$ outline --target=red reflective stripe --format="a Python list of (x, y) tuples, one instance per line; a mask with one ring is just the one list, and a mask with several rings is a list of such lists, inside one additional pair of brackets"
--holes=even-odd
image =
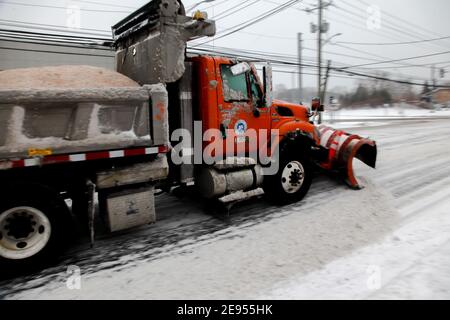
[(21, 168), (25, 166), (24, 160), (19, 160), (15, 161), (12, 161), (12, 168)]
[(368, 139), (361, 139), (352, 149), (350, 155), (348, 159), (347, 168), (347, 182), (351, 187), (356, 189), (360, 187), (356, 178), (354, 174), (353, 165), (353, 159), (356, 155), (361, 146), (367, 143)]
[(168, 153), (170, 150), (171, 149), (167, 146), (159, 146), (158, 149), (159, 149), (159, 153)]
[(324, 128), (320, 128), (319, 131), (321, 136), (322, 136), (327, 132), (333, 130), (332, 128), (328, 127), (322, 127)]
[(328, 140), (327, 145), (326, 143), (326, 148), (330, 148), (331, 146), (331, 145), (335, 139), (337, 135), (338, 136), (339, 135), (339, 131), (334, 131), (333, 133)]
[(86, 160), (97, 160), (109, 158), (109, 151), (102, 151), (104, 152), (99, 152), (87, 153), (86, 156)]
[[(51, 164), (73, 162), (79, 162), (93, 160), (97, 160), (114, 158), (118, 158), (147, 155), (147, 149), (151, 149), (155, 151), (153, 154), (164, 153), (168, 153), (171, 149), (167, 146), (156, 146), (158, 147), (144, 148), (129, 149), (119, 150), (105, 151), (86, 153), (72, 154), (58, 155), (48, 156), (40, 158), (32, 158), (16, 160), (13, 160), (9, 162), (11, 164), (11, 168), (20, 168), (32, 166), (36, 166), (42, 164)], [(119, 153), (123, 153), (123, 156), (111, 156), (119, 154)]]
[(70, 156), (68, 155), (58, 155), (54, 156), (47, 156), (43, 158), (43, 164), (52, 164), (56, 163), (67, 162), (70, 160)]
[(124, 155), (125, 157), (130, 156), (138, 156), (145, 155), (145, 148), (141, 148), (139, 149), (128, 149), (124, 150)]
[(350, 135), (346, 140), (341, 146), (339, 150), (338, 158), (338, 162), (342, 162), (345, 161), (344, 156), (347, 151), (347, 149), (352, 141), (356, 139), (360, 139), (361, 137), (357, 135)]

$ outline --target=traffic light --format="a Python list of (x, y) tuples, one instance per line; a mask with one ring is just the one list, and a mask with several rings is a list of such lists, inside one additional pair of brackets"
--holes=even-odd
[(446, 70), (442, 68), (441, 70), (440, 68), (440, 77), (443, 78), (445, 77), (446, 71)]

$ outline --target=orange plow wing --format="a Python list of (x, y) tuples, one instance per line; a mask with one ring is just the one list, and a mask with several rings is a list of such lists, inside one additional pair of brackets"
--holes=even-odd
[(358, 189), (362, 187), (358, 182), (355, 176), (353, 168), (353, 159), (356, 158), (360, 160), (364, 163), (373, 168), (376, 168), (377, 150), (377, 146), (375, 141), (345, 132), (340, 130), (336, 130), (326, 126), (319, 126), (320, 136), (320, 141), (321, 147), (327, 150), (328, 156), (327, 160), (320, 162), (319, 166), (326, 170), (339, 172), (344, 178), (346, 182), (351, 188)]

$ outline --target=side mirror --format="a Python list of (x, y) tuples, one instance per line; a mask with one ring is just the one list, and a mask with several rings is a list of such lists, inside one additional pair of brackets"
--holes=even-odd
[(272, 68), (270, 64), (267, 64), (267, 65), (263, 67), (264, 87), (264, 103), (266, 107), (271, 107), (273, 102), (273, 97), (272, 76)]
[(311, 107), (312, 111), (317, 112), (324, 112), (324, 107), (321, 103), (321, 102), (320, 98), (314, 98), (312, 101)]
[(232, 74), (235, 76), (241, 75), (251, 70), (251, 68), (249, 64), (245, 62), (243, 62), (232, 66), (230, 69)]

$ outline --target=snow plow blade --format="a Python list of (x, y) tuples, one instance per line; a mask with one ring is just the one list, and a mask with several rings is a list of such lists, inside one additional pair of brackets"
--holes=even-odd
[(320, 136), (320, 141), (321, 147), (327, 150), (328, 155), (328, 159), (320, 163), (319, 166), (326, 170), (338, 172), (349, 186), (354, 189), (361, 189), (362, 187), (358, 182), (354, 173), (353, 166), (353, 160), (355, 157), (370, 167), (376, 169), (377, 150), (377, 146), (375, 141), (355, 135), (350, 134), (344, 131), (336, 130), (326, 126), (319, 126)]

